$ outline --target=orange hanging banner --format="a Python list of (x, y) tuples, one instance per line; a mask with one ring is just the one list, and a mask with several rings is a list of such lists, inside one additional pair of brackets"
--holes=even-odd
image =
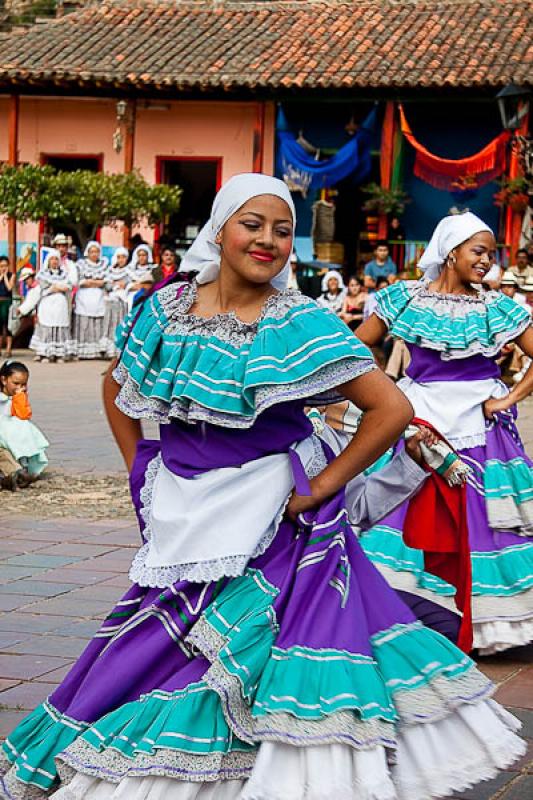
[[(393, 165), (394, 147), (394, 139), (396, 124), (395, 107), (393, 101), (387, 101), (385, 111), (381, 138), (380, 161), (380, 170), (381, 186), (387, 189), (391, 187)], [(381, 214), (379, 219), (378, 228), (378, 239), (387, 239), (387, 215)]]
[(407, 140), (416, 151), (414, 174), (421, 179), (439, 189), (453, 191), (459, 188), (476, 188), (489, 182), (505, 171), (505, 149), (510, 136), (509, 132), (503, 132), (477, 153), (463, 159), (452, 159), (442, 158), (433, 154), (416, 139), (407, 121), (403, 107), (399, 106), (401, 132)]
[(393, 162), (394, 139), (395, 127), (395, 112), (393, 101), (388, 101), (386, 105), (382, 130), (380, 156), (380, 168), (381, 186), (385, 188), (389, 189), (391, 185)]

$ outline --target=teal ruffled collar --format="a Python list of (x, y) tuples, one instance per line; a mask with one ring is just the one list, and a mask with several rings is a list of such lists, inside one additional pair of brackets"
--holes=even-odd
[(519, 336), (531, 323), (529, 311), (515, 301), (499, 292), (481, 290), (475, 295), (460, 295), (440, 294), (429, 290), (427, 281), (401, 281), (377, 293), (375, 314), (386, 323), (392, 335), (405, 341), (426, 348), (439, 351), (444, 360), (459, 359), (481, 354), (487, 357), (495, 357), (505, 344)]
[(286, 290), (268, 298), (256, 322), (244, 323), (233, 312), (206, 318), (190, 313), (197, 288), (193, 285), (171, 285), (160, 290), (147, 302), (136, 320), (128, 319), (119, 334), (117, 343), (122, 350), (121, 360), (113, 375), (122, 387), (116, 402), (123, 412), (134, 418), (151, 418), (164, 423), (174, 418), (189, 422), (205, 421), (228, 427), (250, 428), (259, 414), (275, 404), (309, 397), (332, 389), (375, 368), (371, 353), (336, 316), (294, 290)]

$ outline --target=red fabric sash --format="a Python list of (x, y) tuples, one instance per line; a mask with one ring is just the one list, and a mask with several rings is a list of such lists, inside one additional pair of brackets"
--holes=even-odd
[[(404, 540), (407, 546), (424, 551), (425, 570), (456, 587), (455, 604), (462, 613), (462, 622), (459, 634), (458, 645), (465, 653), (471, 652), (473, 641), (472, 614), (471, 602), (472, 592), (472, 579), (466, 503), (466, 485), (450, 487), (445, 479), (432, 470), (419, 492), (410, 500), (404, 526)], [(438, 433), (431, 425), (421, 419), (414, 419), (412, 424), (423, 425)]]
[(452, 159), (442, 158), (433, 154), (416, 139), (407, 121), (402, 105), (399, 106), (401, 132), (416, 151), (414, 174), (421, 179), (439, 189), (449, 191), (453, 191), (459, 181), (468, 176), (475, 177), (476, 187), (487, 184), (504, 171), (506, 146), (509, 136), (509, 132), (503, 132), (477, 153), (463, 159)]

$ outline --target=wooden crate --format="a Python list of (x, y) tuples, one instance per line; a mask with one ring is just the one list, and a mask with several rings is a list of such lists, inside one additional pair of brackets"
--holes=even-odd
[(341, 243), (334, 242), (330, 243), (316, 243), (316, 255), (318, 260), (338, 264), (343, 264), (344, 260), (344, 247)]

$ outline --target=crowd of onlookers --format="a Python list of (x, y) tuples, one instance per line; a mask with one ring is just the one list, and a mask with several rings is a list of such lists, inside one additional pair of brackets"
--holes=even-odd
[(161, 246), (159, 264), (154, 262), (151, 249), (145, 242), (138, 242), (129, 250), (124, 247), (116, 248), (109, 262), (103, 255), (101, 245), (96, 241), (89, 241), (80, 258), (74, 258), (66, 235), (58, 234), (50, 247), (43, 248), (39, 270), (27, 264), (15, 275), (6, 256), (0, 256), (0, 347), (4, 348), (5, 361), (0, 368), (0, 488), (14, 490), (31, 486), (48, 464), (46, 453), (49, 443), (32, 420), (32, 412), (28, 397), (29, 370), (25, 364), (10, 357), (14, 336), (28, 339), (36, 361), (57, 362), (78, 359), (111, 358), (116, 354), (115, 333), (117, 327), (141, 296), (176, 273), (179, 259), (172, 247)]
[(28, 345), (35, 353), (35, 361), (58, 362), (79, 359), (112, 358), (116, 351), (114, 341), (116, 328), (131, 308), (137, 297), (175, 272), (178, 266), (177, 255), (172, 247), (161, 247), (159, 264), (154, 262), (151, 247), (142, 241), (129, 250), (124, 247), (116, 248), (110, 260), (103, 256), (101, 245), (96, 241), (89, 241), (80, 258), (73, 257), (68, 237), (59, 233), (53, 240), (53, 246), (43, 250), (44, 257), (38, 271), (29, 265), (24, 266), (15, 277), (6, 256), (0, 257), (0, 344), (8, 358), (11, 352), (13, 336), (23, 337), (25, 332), (32, 334)]
[[(0, 256), (0, 346), (5, 348), (5, 356), (11, 355), (12, 333), (32, 332), (29, 344), (37, 360), (54, 362), (77, 359), (112, 358), (115, 354), (115, 330), (138, 297), (177, 271), (180, 260), (172, 246), (162, 246), (159, 256), (159, 263), (155, 263), (150, 245), (138, 241), (129, 249), (117, 247), (109, 261), (103, 257), (100, 243), (90, 241), (79, 259), (74, 255), (68, 238), (60, 232), (54, 239), (38, 271), (27, 265), (15, 276), (5, 256)], [(377, 293), (382, 287), (417, 275), (400, 269), (392, 258), (387, 241), (378, 241), (372, 256), (355, 275), (340, 268), (323, 269), (317, 303), (335, 312), (353, 331), (373, 313)], [(533, 308), (533, 247), (518, 249), (515, 263), (506, 270), (496, 266), (487, 277), (487, 287), (499, 290)], [(375, 354), (390, 376), (396, 379), (402, 375), (409, 358), (404, 343), (386, 339)], [(298, 289), (302, 266), (294, 254), (289, 285)], [(505, 353), (506, 363), (512, 361), (512, 371), (518, 375), (523, 373), (523, 359), (516, 353)], [(21, 298), (12, 306), (13, 295)]]

